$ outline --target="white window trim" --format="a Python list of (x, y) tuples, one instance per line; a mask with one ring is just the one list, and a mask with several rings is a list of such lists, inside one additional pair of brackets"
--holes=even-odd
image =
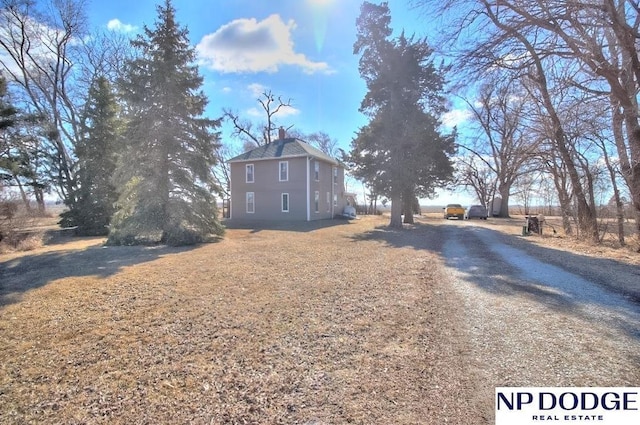
[(315, 181), (319, 181), (320, 179), (320, 165), (319, 161), (315, 160), (314, 163), (314, 177)]
[[(278, 173), (279, 181), (288, 181), (289, 172), (288, 161), (280, 161), (279, 164)], [(285, 164), (286, 166), (286, 175), (284, 180), (282, 177), (282, 165)]]
[[(245, 175), (246, 183), (254, 183), (255, 181), (255, 168), (254, 164), (246, 164), (245, 169)], [(252, 179), (250, 181), (249, 178), (249, 169), (251, 169), (251, 175)]]
[(331, 193), (327, 191), (326, 194), (326, 200), (327, 208), (327, 212), (330, 212), (331, 208)]
[(338, 181), (338, 167), (336, 167), (334, 166), (332, 170), (332, 176), (333, 184), (336, 185), (337, 185)]
[(314, 201), (315, 213), (319, 213), (320, 196), (320, 192), (319, 191), (315, 191), (314, 197)]
[[(289, 193), (282, 193), (281, 196), (281, 211), (284, 212), (288, 213), (290, 210), (290, 198)], [(287, 201), (287, 208), (285, 211), (284, 206), (284, 199), (286, 195)]]
[[(246, 212), (247, 214), (251, 214), (255, 213), (255, 192), (246, 192)], [(253, 201), (251, 205), (253, 206), (252, 210), (249, 209), (250, 203), (249, 204), (249, 199), (250, 195)]]

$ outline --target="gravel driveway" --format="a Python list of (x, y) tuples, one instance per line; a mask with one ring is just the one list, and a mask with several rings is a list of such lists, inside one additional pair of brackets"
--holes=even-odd
[(469, 343), (466, 355), (470, 364), (474, 365), (479, 380), (485, 382), (486, 393), (480, 397), (492, 397), (495, 386), (637, 386), (640, 382), (640, 306), (630, 294), (622, 294), (609, 289), (617, 287), (616, 280), (633, 279), (637, 269), (607, 260), (586, 259), (574, 254), (548, 250), (469, 222), (445, 222), (434, 226), (450, 280), (445, 290), (462, 304), (460, 308)]

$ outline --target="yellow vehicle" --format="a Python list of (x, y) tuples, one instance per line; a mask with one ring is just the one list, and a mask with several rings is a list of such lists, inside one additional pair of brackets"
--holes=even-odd
[(456, 217), (461, 220), (464, 220), (465, 210), (460, 204), (448, 204), (444, 209), (444, 219), (448, 219), (452, 217)]

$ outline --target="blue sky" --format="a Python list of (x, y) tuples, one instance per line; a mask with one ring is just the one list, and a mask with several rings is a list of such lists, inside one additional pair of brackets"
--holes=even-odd
[[(246, 119), (262, 120), (264, 116), (256, 100), (265, 89), (290, 101), (292, 106), (277, 117), (278, 124), (307, 133), (323, 131), (338, 142), (340, 147), (347, 150), (356, 131), (368, 121), (357, 111), (367, 88), (358, 73), (358, 58), (352, 51), (356, 33), (355, 23), (361, 4), (361, 0), (173, 0), (178, 22), (188, 28), (190, 40), (198, 54), (201, 74), (204, 78), (204, 90), (209, 99), (208, 115), (212, 118), (221, 117), (223, 108), (231, 109)], [(161, 0), (91, 0), (87, 11), (92, 27), (133, 34), (140, 32), (145, 24), (152, 29), (157, 16), (156, 5)], [(393, 29), (397, 32), (403, 29), (409, 34), (424, 36), (429, 34), (428, 22), (409, 6), (407, 0), (389, 0)], [(230, 126), (224, 126), (222, 130), (223, 143), (234, 143), (230, 136)], [(455, 110), (450, 116), (461, 116)]]

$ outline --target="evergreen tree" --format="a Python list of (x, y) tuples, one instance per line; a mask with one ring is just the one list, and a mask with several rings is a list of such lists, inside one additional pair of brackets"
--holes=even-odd
[(115, 210), (115, 206), (118, 196), (113, 181), (114, 172), (116, 168), (120, 143), (121, 126), (118, 116), (118, 106), (110, 84), (105, 77), (98, 77), (90, 89), (87, 102), (82, 119), (82, 136), (75, 150), (78, 159), (77, 166), (78, 189), (75, 194), (76, 204), (72, 209), (62, 214), (61, 226), (77, 226), (77, 234), (85, 236), (106, 235), (111, 218)]
[(113, 218), (108, 242), (112, 244), (128, 244), (160, 242), (175, 245), (190, 244), (202, 241), (209, 235), (223, 233), (223, 228), (219, 221), (215, 195), (221, 193), (213, 178), (212, 169), (216, 162), (215, 151), (219, 146), (218, 134), (213, 131), (220, 125), (219, 121), (202, 118), (207, 101), (200, 88), (203, 82), (195, 64), (195, 51), (189, 44), (187, 30), (178, 25), (172, 3), (168, 0), (157, 8), (158, 18), (153, 29), (144, 26), (144, 34), (139, 36), (132, 43), (139, 53), (138, 57), (130, 62), (122, 82), (123, 99), (125, 103), (128, 121), (124, 139), (126, 144), (122, 162), (115, 173), (122, 188), (117, 211)]
[[(17, 119), (16, 116), (18, 112), (16, 108), (6, 99), (7, 91), (7, 86), (6, 79), (0, 74), (0, 131), (1, 131), (14, 125)], [(4, 138), (0, 140), (2, 142)], [(0, 145), (1, 148), (4, 145)]]
[(30, 201), (30, 194), (35, 197), (38, 213), (44, 214), (45, 210), (44, 194), (49, 188), (47, 162), (51, 155), (43, 147), (42, 141), (46, 132), (48, 122), (39, 114), (28, 113), (12, 105), (7, 92), (6, 80), (0, 76), (0, 186), (12, 186), (17, 188), (27, 211), (32, 211)]
[[(18, 111), (10, 102), (7, 98), (7, 88), (6, 81), (0, 74), (0, 205), (2, 205), (4, 198), (3, 193), (5, 185), (13, 178), (11, 171), (13, 167), (13, 161), (10, 154), (11, 150), (9, 131), (16, 124)], [(0, 241), (3, 236), (3, 230), (0, 226)]]
[[(403, 210), (405, 214), (405, 222), (412, 222), (412, 206), (416, 196), (431, 196), (436, 188), (443, 185), (452, 178), (453, 168), (449, 157), (454, 151), (454, 135), (441, 135), (438, 130), (440, 124), (438, 118), (445, 110), (442, 94), (444, 85), (443, 71), (433, 66), (432, 51), (426, 41), (405, 37), (404, 33), (391, 40), (390, 14), (387, 2), (377, 5), (364, 1), (357, 23), (358, 36), (354, 46), (354, 54), (361, 54), (359, 65), (360, 73), (367, 85), (368, 91), (361, 104), (360, 110), (371, 118), (370, 123), (361, 130), (352, 142), (352, 150), (345, 159), (351, 166), (355, 175), (362, 178), (378, 193), (390, 198), (392, 202), (390, 227), (401, 227)], [(407, 207), (403, 208), (403, 199)]]

